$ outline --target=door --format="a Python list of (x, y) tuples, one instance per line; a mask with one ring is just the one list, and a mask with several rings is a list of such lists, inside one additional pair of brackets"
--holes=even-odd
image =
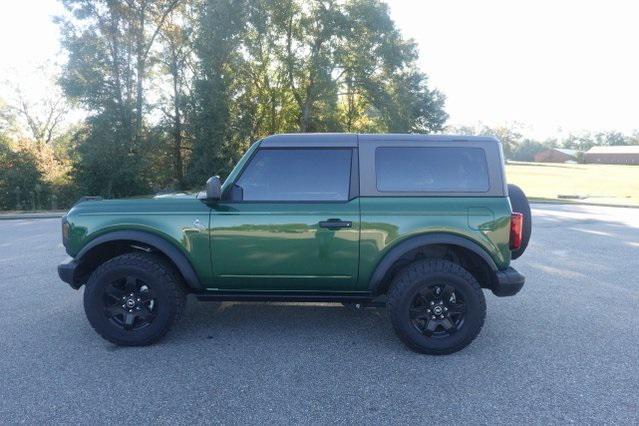
[(259, 148), (222, 201), (213, 207), (211, 221), (212, 266), (216, 285), (220, 289), (253, 290), (344, 291), (353, 291), (357, 281), (360, 230), (356, 150), (352, 148)]

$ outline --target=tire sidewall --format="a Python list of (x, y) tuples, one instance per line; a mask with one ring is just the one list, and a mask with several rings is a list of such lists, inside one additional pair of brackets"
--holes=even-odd
[[(175, 308), (175, 301), (167, 287), (166, 276), (157, 270), (153, 270), (144, 266), (131, 264), (120, 265), (110, 260), (93, 273), (86, 286), (84, 296), (84, 307), (87, 318), (93, 327), (108, 339), (126, 344), (143, 344), (148, 341), (154, 340), (157, 336), (162, 335), (165, 329), (170, 326), (174, 316)], [(104, 314), (103, 298), (106, 287), (110, 282), (131, 274), (141, 280), (153, 291), (157, 304), (157, 315), (149, 325), (138, 330), (125, 330), (112, 323)]]
[[(454, 274), (443, 272), (432, 272), (421, 276), (416, 280), (408, 285), (394, 308), (398, 310), (395, 314), (402, 325), (403, 330), (409, 339), (422, 349), (433, 351), (446, 351), (452, 348), (462, 347), (466, 345), (469, 339), (473, 339), (479, 332), (483, 324), (485, 313), (485, 303), (481, 289), (478, 293), (467, 280)], [(426, 336), (415, 327), (410, 319), (409, 312), (412, 302), (419, 291), (436, 284), (452, 285), (462, 296), (466, 305), (466, 311), (462, 328), (449, 336), (438, 338)]]

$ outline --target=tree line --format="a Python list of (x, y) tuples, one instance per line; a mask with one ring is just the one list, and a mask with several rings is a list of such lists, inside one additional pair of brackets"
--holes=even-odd
[[(51, 101), (39, 116), (14, 104), (3, 110), (5, 127), (1, 130), (3, 175), (0, 179), (1, 208), (11, 208), (16, 201), (15, 186), (34, 200), (33, 192), (61, 192), (66, 203), (79, 194), (124, 197), (166, 189), (181, 190), (199, 188), (211, 174), (226, 175), (251, 142), (270, 134), (286, 132), (441, 132), (447, 119), (443, 94), (429, 87), (426, 75), (416, 67), (417, 48), (414, 42), (403, 37), (389, 16), (387, 4), (377, 0), (62, 0), (66, 13), (56, 18), (66, 59), (56, 78), (61, 97)], [(56, 121), (69, 108), (83, 110), (87, 116), (59, 134)], [(41, 120), (40, 126), (27, 127), (28, 137), (18, 141), (7, 129), (14, 115), (26, 123)], [(52, 164), (43, 165), (43, 157), (51, 158)], [(55, 177), (49, 176), (52, 168), (59, 169)]]
[(553, 137), (541, 140), (524, 136), (523, 126), (517, 123), (513, 123), (508, 125), (492, 127), (483, 125), (473, 126), (447, 126), (445, 130), (450, 133), (465, 135), (496, 136), (502, 143), (506, 160), (533, 162), (536, 154), (551, 148), (565, 148), (584, 152), (595, 146), (639, 145), (639, 130), (629, 135), (616, 131), (571, 133), (561, 137)]
[[(199, 189), (211, 174), (225, 176), (251, 143), (269, 134), (288, 132), (448, 132), (497, 135), (503, 140), (508, 158), (519, 158), (543, 144), (589, 144), (589, 139), (538, 142), (523, 138), (516, 127), (446, 128), (445, 96), (429, 86), (427, 77), (417, 66), (417, 45), (402, 35), (390, 17), (386, 3), (378, 0), (61, 0), (65, 12), (54, 19), (60, 30), (65, 62), (54, 71), (52, 88), (37, 99), (29, 98), (15, 82), (10, 82), (12, 97), (0, 101), (0, 209), (66, 208), (82, 195), (123, 197), (167, 191)], [(69, 111), (81, 111), (81, 118), (72, 119)], [(616, 138), (607, 136), (602, 143), (617, 142)], [(42, 70), (43, 75), (51, 73), (51, 68)]]

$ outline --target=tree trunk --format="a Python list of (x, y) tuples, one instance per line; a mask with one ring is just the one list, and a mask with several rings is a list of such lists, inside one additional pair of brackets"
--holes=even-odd
[(182, 121), (180, 107), (179, 73), (178, 60), (175, 51), (172, 51), (172, 57), (171, 72), (173, 81), (174, 101), (174, 159), (175, 173), (174, 177), (176, 180), (180, 189), (182, 189), (184, 184), (182, 157)]
[(310, 100), (307, 98), (303, 108), (300, 120), (300, 132), (303, 133), (307, 132), (309, 128), (309, 125), (311, 113), (311, 109)]
[(136, 49), (137, 63), (136, 70), (137, 72), (136, 99), (135, 141), (139, 141), (142, 129), (143, 107), (143, 82), (145, 71), (145, 57), (146, 53), (145, 48), (145, 39), (144, 35), (145, 25), (145, 11), (146, 1), (142, 1), (140, 5), (138, 20), (138, 25), (136, 37)]
[(347, 119), (346, 128), (347, 132), (353, 132), (353, 125), (355, 112), (354, 103), (354, 96), (353, 91), (352, 76), (348, 72), (346, 79), (346, 84), (347, 94), (346, 92), (347, 100)]

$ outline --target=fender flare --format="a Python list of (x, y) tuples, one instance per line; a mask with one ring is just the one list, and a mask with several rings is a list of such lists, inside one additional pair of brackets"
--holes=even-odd
[(405, 254), (415, 249), (426, 246), (433, 245), (442, 244), (458, 246), (468, 250), (479, 256), (489, 267), (495, 274), (498, 270), (496, 264), (484, 248), (471, 240), (460, 236), (444, 233), (432, 233), (413, 237), (402, 242), (391, 248), (377, 265), (371, 277), (369, 284), (369, 289), (373, 294), (377, 294), (380, 287), (384, 284), (383, 280), (387, 272), (392, 268), (393, 264)]
[(150, 246), (166, 256), (175, 266), (181, 274), (188, 286), (193, 289), (200, 290), (203, 288), (201, 283), (190, 262), (184, 253), (172, 243), (157, 235), (143, 231), (112, 231), (97, 237), (92, 240), (82, 248), (75, 258), (78, 264), (82, 263), (83, 257), (87, 255), (92, 249), (109, 242), (122, 241), (129, 241), (139, 243)]

